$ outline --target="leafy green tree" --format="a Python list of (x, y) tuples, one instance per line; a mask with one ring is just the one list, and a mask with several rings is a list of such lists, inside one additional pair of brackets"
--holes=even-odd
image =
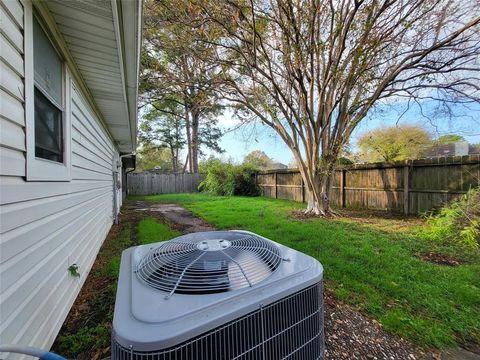
[(255, 168), (260, 169), (267, 169), (272, 168), (274, 162), (273, 161), (266, 153), (260, 150), (255, 150), (246, 155), (243, 161), (243, 164), (249, 164)]
[[(159, 1), (149, 0), (144, 3), (144, 44), (141, 60), (140, 88), (141, 100), (144, 105), (149, 104), (154, 106), (158, 103), (174, 102), (183, 109), (175, 113), (183, 118), (187, 145), (187, 161), (190, 172), (198, 172), (198, 163), (202, 145), (215, 151), (221, 150), (218, 144), (221, 134), (216, 118), (222, 113), (223, 108), (218, 98), (216, 83), (216, 67), (197, 59), (194, 53), (202, 53), (215, 50), (213, 46), (195, 40), (189, 33), (192, 28), (192, 24), (188, 25), (175, 22), (174, 12), (182, 13), (187, 17), (194, 17), (195, 13), (189, 3), (184, 1), (168, 0)], [(166, 111), (161, 105), (157, 110)]]
[(405, 126), (379, 128), (364, 134), (358, 139), (358, 146), (360, 150), (359, 158), (369, 162), (388, 162), (419, 158), (423, 150), (432, 143), (431, 137), (426, 130), (418, 126), (403, 125)]
[(163, 147), (147, 142), (142, 142), (137, 150), (137, 156), (136, 171), (143, 171), (157, 169), (169, 172), (173, 170), (172, 165), (171, 153), (167, 148)]
[(139, 128), (139, 138), (151, 146), (156, 143), (159, 149), (164, 148), (170, 152), (171, 164), (171, 168), (174, 173), (179, 172), (181, 168), (179, 156), (181, 151), (186, 144), (185, 135), (185, 125), (181, 113), (181, 107), (175, 102), (170, 102), (165, 101), (161, 102), (156, 102), (154, 107), (151, 107), (149, 111), (143, 116)]
[[(219, 142), (222, 138), (223, 134), (222, 130), (218, 127), (218, 121), (216, 117), (212, 116), (209, 120), (205, 122), (200, 124), (198, 131), (198, 145), (199, 143), (198, 151), (198, 155), (204, 156), (206, 152), (202, 149), (209, 149), (214, 151), (220, 154), (226, 151), (220, 146)], [(198, 164), (197, 165), (197, 173), (198, 171)], [(197, 159), (197, 164), (198, 162), (198, 157)]]
[(465, 138), (462, 136), (454, 134), (447, 134), (439, 137), (436, 141), (439, 144), (448, 144), (458, 142), (465, 141)]

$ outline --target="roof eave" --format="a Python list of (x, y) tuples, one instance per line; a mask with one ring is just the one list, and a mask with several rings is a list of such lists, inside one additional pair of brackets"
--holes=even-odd
[(112, 8), (115, 9), (114, 14), (114, 21), (118, 25), (114, 28), (118, 31), (117, 38), (119, 41), (120, 56), (122, 61), (125, 93), (126, 110), (128, 114), (129, 124), (131, 137), (130, 152), (136, 151), (137, 133), (137, 122), (138, 110), (137, 106), (139, 69), (142, 33), (142, 21), (143, 1), (119, 0), (121, 1), (112, 0)]

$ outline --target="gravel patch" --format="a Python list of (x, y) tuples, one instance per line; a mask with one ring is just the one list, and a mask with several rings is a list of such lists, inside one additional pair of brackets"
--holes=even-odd
[(377, 321), (369, 318), (356, 311), (349, 306), (338, 301), (327, 291), (325, 295), (325, 309), (326, 359), (338, 360), (342, 359), (399, 360), (436, 359), (435, 355), (431, 353), (425, 353), (406, 340), (385, 331)]

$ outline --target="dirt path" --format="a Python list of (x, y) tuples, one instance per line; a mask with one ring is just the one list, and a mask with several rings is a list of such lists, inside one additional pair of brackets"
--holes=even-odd
[(157, 203), (138, 201), (129, 205), (129, 209), (138, 212), (147, 212), (147, 213), (159, 215), (169, 223), (173, 225), (173, 227), (185, 233), (208, 231), (215, 230), (214, 228), (203, 220), (193, 215), (193, 214), (177, 204)]

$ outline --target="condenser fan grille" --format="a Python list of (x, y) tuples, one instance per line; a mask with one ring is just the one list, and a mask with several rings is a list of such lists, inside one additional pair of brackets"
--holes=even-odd
[(239, 232), (220, 231), (190, 234), (182, 236), (164, 243), (157, 247), (152, 249), (141, 259), (135, 270), (139, 279), (152, 288), (167, 292), (167, 298), (175, 293), (188, 294), (206, 294), (230, 291), (252, 286), (262, 281), (272, 274), (282, 260), (280, 253), (276, 245), (260, 237), (251, 234)]

